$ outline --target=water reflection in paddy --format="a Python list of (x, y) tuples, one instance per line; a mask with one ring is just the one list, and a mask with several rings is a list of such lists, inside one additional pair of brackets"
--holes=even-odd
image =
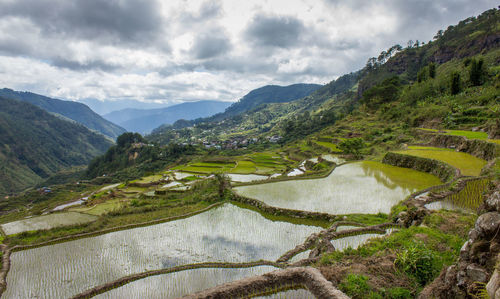
[(260, 200), (270, 205), (285, 208), (329, 213), (336, 214), (389, 212), (392, 206), (413, 192), (440, 183), (438, 178), (429, 174), (420, 172), (414, 170), (386, 165), (378, 162), (366, 161), (364, 162), (350, 163), (337, 167), (328, 177), (320, 179), (298, 180), (279, 182), (239, 187), (235, 188), (238, 194)]
[(308, 226), (268, 220), (256, 212), (240, 208), (230, 204), (225, 204), (220, 207), (188, 218), (146, 227), (131, 229), (34, 249), (16, 252), (11, 255), (12, 265), (7, 278), (8, 286), (3, 298), (67, 298), (94, 286), (134, 273), (189, 263), (213, 261), (244, 262), (262, 259), (275, 260), (283, 253), (301, 243), (312, 233), (320, 231), (320, 227)]
[(268, 266), (263, 266), (244, 269), (228, 269), (224, 268), (206, 269), (197, 269), (149, 277), (122, 286), (95, 297), (100, 299), (109, 298), (166, 298), (176, 298), (200, 291), (228, 282), (238, 280), (243, 278), (262, 274), (276, 270), (276, 268)]

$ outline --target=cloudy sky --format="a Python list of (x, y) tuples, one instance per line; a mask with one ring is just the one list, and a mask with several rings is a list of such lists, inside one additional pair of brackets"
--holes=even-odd
[(410, 39), (428, 42), (437, 31), (468, 17), (476, 15), (497, 5), (498, 1), (482, 0), (248, 0), (228, 0), (202, 1), (188, 0), (0, 0), (0, 87), (31, 91), (58, 98), (74, 100), (89, 98), (104, 100), (136, 99), (142, 101), (171, 103), (175, 102), (212, 99), (233, 101), (255, 88), (268, 84), (284, 85), (301, 82), (324, 84), (347, 72), (354, 71), (364, 66), (368, 58), (397, 43), (404, 45)]

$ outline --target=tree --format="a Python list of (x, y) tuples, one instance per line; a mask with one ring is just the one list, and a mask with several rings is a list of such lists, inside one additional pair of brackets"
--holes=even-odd
[(377, 63), (377, 58), (373, 57), (369, 58), (366, 64), (366, 68), (369, 70), (370, 70), (376, 67)]
[(360, 152), (365, 146), (363, 139), (359, 138), (352, 138), (350, 139), (346, 139), (339, 144), (338, 148), (344, 152), (346, 154), (351, 154), (358, 158), (362, 155), (361, 154)]
[(435, 36), (434, 37), (433, 36), (434, 40), (436, 40), (442, 37), (444, 32), (443, 30), (439, 30)]
[(427, 80), (428, 67), (425, 67), (421, 69), (417, 74), (417, 81), (420, 83)]
[(378, 59), (379, 64), (381, 64), (385, 63), (388, 53), (386, 51), (382, 51), (380, 55), (379, 54), (377, 61)]
[(429, 67), (429, 77), (431, 78), (435, 78), (436, 72), (436, 67), (435, 63), (431, 62), (428, 67)]
[(469, 80), (473, 86), (478, 86), (482, 85), (485, 71), (484, 70), (484, 61), (482, 58), (478, 60), (472, 59), (470, 63)]
[(457, 72), (453, 72), (451, 75), (451, 85), (450, 90), (452, 95), (458, 94), (459, 93), (461, 89), (460, 74)]
[(362, 101), (368, 105), (373, 107), (377, 105), (377, 104), (389, 102), (396, 100), (399, 95), (400, 84), (401, 86), (400, 80), (398, 76), (394, 76), (384, 80), (383, 82), (372, 87), (364, 92)]
[(117, 141), (116, 142), (118, 147), (123, 148), (124, 148), (134, 143), (138, 143), (141, 142), (145, 143), (146, 142), (144, 138), (138, 133), (127, 132), (117, 137)]

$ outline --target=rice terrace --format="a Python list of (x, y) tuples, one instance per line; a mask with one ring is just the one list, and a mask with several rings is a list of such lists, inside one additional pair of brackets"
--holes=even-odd
[[(428, 5), (384, 3), (357, 2), (257, 1), (250, 5), (228, 1), (142, 2), (136, 0), (59, 3), (49, 0), (43, 4), (0, 0), (0, 66), (0, 81), (71, 100), (66, 101), (8, 88), (0, 89), (0, 298), (212, 298), (319, 299), (500, 298), (500, 10), (487, 0), (458, 8), (443, 0)], [(411, 34), (421, 39), (378, 49)], [(360, 64), (374, 50), (382, 52)], [(431, 34), (428, 28), (448, 28)], [(35, 81), (30, 73), (45, 74)]]

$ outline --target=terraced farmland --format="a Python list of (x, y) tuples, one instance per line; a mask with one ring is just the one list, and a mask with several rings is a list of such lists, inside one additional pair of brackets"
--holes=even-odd
[(440, 184), (439, 179), (431, 175), (409, 169), (390, 166), (376, 162), (360, 162), (347, 164), (337, 167), (327, 178), (270, 183), (251, 186), (244, 186), (235, 188), (236, 192), (243, 196), (258, 199), (272, 206), (294, 209), (336, 214), (388, 212), (392, 206), (414, 191), (434, 185)]
[(470, 176), (477, 176), (480, 174), (481, 170), (487, 163), (487, 161), (473, 156), (469, 154), (446, 149), (431, 147), (420, 147), (412, 149), (412, 148), (402, 151), (398, 151), (398, 153), (433, 159), (441, 161), (446, 163), (454, 167), (459, 169), (463, 175)]

